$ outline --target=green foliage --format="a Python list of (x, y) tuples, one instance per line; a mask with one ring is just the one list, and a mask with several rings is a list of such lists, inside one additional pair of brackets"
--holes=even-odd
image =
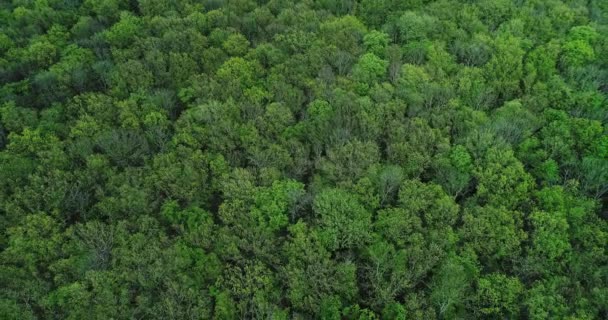
[(526, 172), (523, 166), (510, 150), (499, 150), (491, 147), (488, 151), (482, 165), (475, 170), (475, 176), (478, 181), (477, 190), (476, 194), (481, 202), (509, 208), (515, 208), (523, 204), (526, 200), (530, 190), (534, 189), (534, 183), (531, 176)]
[[(362, 142), (355, 140), (342, 146), (338, 146), (327, 151), (327, 157), (320, 160), (320, 170), (326, 178), (333, 182), (346, 182), (355, 180), (363, 175), (370, 166), (378, 162), (379, 153), (378, 148), (373, 142)], [(344, 163), (349, 163), (349, 166), (343, 166)]]
[(363, 42), (366, 47), (367, 51), (381, 57), (385, 55), (386, 49), (388, 47), (390, 40), (389, 35), (383, 32), (373, 30), (366, 34), (363, 39)]
[(520, 252), (521, 244), (528, 237), (523, 229), (522, 214), (518, 212), (509, 211), (502, 208), (487, 207), (478, 207), (465, 211), (463, 217), (462, 238), (478, 255), (481, 261), (490, 269), (501, 268), (501, 263), (507, 263), (517, 258)]
[(406, 11), (397, 21), (397, 27), (402, 41), (407, 42), (414, 40), (420, 40), (429, 37), (437, 28), (438, 20), (431, 16), (410, 11)]
[(135, 41), (137, 36), (142, 32), (142, 26), (140, 20), (135, 16), (131, 14), (123, 11), (120, 15), (120, 20), (105, 32), (105, 39), (112, 45), (119, 47), (125, 47), (129, 45), (133, 41)]
[(586, 42), (582, 40), (574, 40), (566, 42), (562, 49), (562, 54), (561, 61), (564, 67), (576, 67), (584, 65), (586, 63), (595, 59), (595, 53), (592, 47)]
[(222, 45), (224, 49), (228, 54), (238, 56), (244, 55), (247, 51), (249, 47), (250, 43), (243, 35), (239, 34), (230, 35)]
[(571, 29), (568, 35), (567, 41), (563, 44), (561, 62), (564, 68), (573, 67), (578, 67), (595, 60), (595, 52), (592, 46), (598, 36), (597, 32), (592, 26), (578, 26)]
[(522, 41), (516, 37), (510, 36), (498, 37), (495, 42), (495, 53), (485, 66), (486, 76), (501, 98), (505, 100), (510, 100), (519, 94), (520, 88), (519, 81), (523, 76), (523, 57), (525, 53), (522, 47)]
[(342, 190), (336, 189), (324, 190), (314, 198), (313, 210), (322, 229), (320, 232), (320, 238), (322, 242), (329, 250), (348, 249), (358, 248), (369, 240), (369, 231), (368, 227), (371, 222), (371, 215), (359, 202), (356, 197)]
[(448, 317), (458, 314), (459, 310), (462, 306), (464, 298), (471, 284), (472, 279), (476, 276), (476, 271), (471, 262), (462, 257), (452, 256), (445, 260), (433, 278), (432, 281), (430, 298), (439, 315), (443, 317)]
[(519, 304), (524, 288), (519, 279), (508, 277), (503, 274), (498, 273), (480, 278), (478, 282), (478, 292), (475, 298), (475, 302), (480, 314), (486, 317), (515, 317), (519, 312)]
[(360, 57), (358, 61), (353, 68), (352, 72), (355, 79), (363, 82), (368, 84), (378, 80), (386, 73), (386, 69), (388, 64), (387, 62), (379, 58), (373, 53), (366, 53)]
[(0, 319), (604, 319), (608, 318), (608, 99), (608, 1), (576, 0), (321, 0), (317, 1), (15, 0), (0, 3)]
[(289, 222), (289, 209), (293, 208), (299, 198), (304, 194), (303, 184), (293, 181), (280, 182), (276, 181), (269, 190), (259, 191), (255, 197), (255, 207), (252, 208), (251, 215), (258, 220), (258, 224), (272, 232), (275, 232), (287, 226)]

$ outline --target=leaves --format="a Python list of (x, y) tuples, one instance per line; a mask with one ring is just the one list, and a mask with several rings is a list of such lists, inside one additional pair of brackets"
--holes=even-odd
[(411, 0), (231, 1), (97, 0), (73, 1), (4, 1), (0, 7), (0, 288), (0, 318), (20, 319), (604, 319), (608, 313), (608, 231), (606, 199), (608, 192), (607, 84), (608, 11), (604, 1), (525, 0), (433, 1)]

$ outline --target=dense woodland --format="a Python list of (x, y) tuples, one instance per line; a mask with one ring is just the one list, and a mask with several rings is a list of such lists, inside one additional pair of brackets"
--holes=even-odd
[(0, 4), (0, 319), (577, 319), (608, 319), (608, 0), (307, 0), (3, 0)]

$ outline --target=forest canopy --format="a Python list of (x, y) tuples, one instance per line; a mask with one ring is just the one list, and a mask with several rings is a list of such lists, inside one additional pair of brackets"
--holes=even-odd
[(472, 319), (608, 319), (608, 1), (602, 0), (59, 0), (0, 0), (0, 319)]

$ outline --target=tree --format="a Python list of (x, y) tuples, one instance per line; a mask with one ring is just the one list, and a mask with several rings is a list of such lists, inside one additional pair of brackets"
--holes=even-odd
[(284, 248), (288, 262), (284, 268), (287, 286), (287, 294), (294, 308), (307, 314), (316, 314), (328, 312), (328, 303), (332, 303), (332, 314), (336, 313), (335, 308), (340, 309), (341, 305), (350, 303), (357, 293), (356, 278), (356, 266), (350, 261), (336, 261), (331, 258), (330, 252), (326, 249), (321, 236), (316, 231), (310, 229), (303, 221), (290, 226), (290, 238)]
[(487, 153), (482, 166), (475, 169), (474, 174), (478, 182), (476, 195), (481, 203), (485, 203), (497, 206), (514, 209), (521, 205), (526, 201), (529, 190), (533, 189), (534, 185), (532, 178), (525, 170), (523, 166), (515, 156), (511, 150), (500, 150), (496, 148), (490, 148)]
[(383, 32), (372, 30), (364, 36), (363, 41), (367, 51), (380, 57), (384, 57), (388, 46), (390, 41), (389, 35)]
[(414, 40), (420, 40), (432, 36), (438, 23), (436, 18), (425, 14), (412, 11), (407, 11), (397, 20), (397, 27), (399, 31), (399, 38), (401, 42), (408, 42)]
[(562, 53), (560, 61), (563, 68), (576, 67), (581, 66), (591, 61), (595, 60), (595, 52), (592, 46), (598, 36), (597, 31), (593, 28), (589, 26), (578, 26), (571, 29), (568, 35), (568, 41), (562, 45)]
[(352, 72), (354, 78), (364, 83), (369, 84), (374, 82), (383, 77), (386, 72), (387, 67), (388, 63), (386, 61), (382, 60), (372, 53), (366, 53), (360, 57), (358, 61), (353, 68)]
[(533, 261), (533, 266), (536, 272), (541, 274), (554, 272), (564, 267), (561, 262), (569, 253), (571, 246), (569, 242), (568, 227), (568, 222), (565, 218), (563, 212), (553, 212), (551, 213), (539, 211), (532, 213), (529, 218), (531, 223), (534, 228), (530, 236), (532, 243), (529, 255), (529, 259)]
[(104, 38), (108, 41), (110, 45), (118, 47), (125, 47), (127, 46), (140, 35), (142, 31), (142, 27), (140, 19), (131, 14), (127, 12), (122, 12), (120, 15), (120, 20), (104, 33)]
[(377, 145), (372, 142), (363, 142), (354, 140), (341, 146), (337, 146), (328, 150), (326, 158), (322, 159), (319, 164), (320, 172), (330, 181), (337, 182), (341, 181), (343, 182), (354, 181), (363, 175), (370, 166), (378, 161), (379, 153)]
[(226, 52), (230, 55), (235, 56), (240, 56), (244, 55), (247, 51), (250, 45), (249, 41), (242, 35), (237, 33), (229, 36), (224, 42), (222, 46)]
[(110, 81), (116, 95), (121, 97), (125, 97), (134, 92), (149, 89), (154, 83), (154, 78), (152, 73), (146, 69), (144, 65), (138, 60), (128, 60), (128, 61), (120, 64), (113, 70), (110, 76)]
[(435, 182), (442, 186), (445, 191), (450, 195), (457, 197), (464, 193), (469, 185), (473, 168), (472, 157), (464, 147), (460, 145), (456, 145), (450, 149), (449, 154), (441, 156), (433, 161)]
[(418, 177), (422, 174), (424, 170), (430, 166), (432, 157), (435, 153), (437, 149), (443, 148), (445, 141), (439, 131), (430, 127), (426, 119), (418, 117), (406, 119), (404, 125), (395, 119), (390, 122), (387, 127), (387, 150), (388, 158), (391, 163), (399, 165), (403, 167), (407, 177)]
[(522, 242), (527, 239), (527, 235), (523, 228), (523, 218), (521, 213), (507, 210), (503, 208), (496, 208), (485, 206), (466, 210), (463, 216), (463, 225), (460, 230), (461, 236), (467, 246), (471, 247), (479, 256), (479, 258), (489, 270), (498, 270), (507, 263), (512, 263), (516, 260), (520, 253)]
[(475, 309), (481, 315), (487, 317), (513, 317), (519, 315), (519, 302), (525, 289), (519, 279), (506, 276), (500, 273), (494, 273), (480, 278), (477, 285), (478, 286), (477, 295), (474, 299)]
[[(175, 199), (189, 203), (195, 203), (199, 201), (204, 201), (208, 195), (208, 183), (206, 179), (208, 175), (207, 159), (200, 150), (196, 150), (183, 146), (178, 146), (172, 151), (165, 153), (156, 155), (152, 160), (152, 169), (151, 173), (147, 178), (147, 184), (150, 185), (155, 192), (157, 197)], [(181, 159), (185, 161), (176, 160)]]
[(225, 97), (231, 97), (238, 100), (244, 97), (251, 99), (254, 102), (258, 102), (265, 97), (267, 93), (261, 88), (256, 86), (255, 76), (256, 77), (257, 66), (251, 62), (238, 57), (233, 57), (224, 62), (217, 71), (217, 78), (222, 92), (229, 94)]
[(353, 55), (357, 55), (361, 51), (360, 44), (367, 31), (365, 26), (354, 16), (348, 15), (331, 20), (320, 25), (320, 36), (329, 44), (336, 45), (340, 49)]
[[(49, 293), (52, 279), (52, 275), (49, 265), (60, 258), (62, 244), (64, 240), (60, 224), (47, 214), (41, 212), (26, 216), (16, 225), (7, 230), (8, 234), (8, 242), (6, 248), (0, 256), (0, 260), (5, 267), (0, 275), (0, 281), (5, 289), (2, 294), (3, 305), (10, 308), (12, 315), (16, 315), (28, 317), (37, 312), (44, 302), (45, 297)], [(13, 309), (17, 306), (17, 310)]]
[(518, 95), (520, 90), (519, 83), (523, 77), (523, 57), (525, 52), (522, 48), (521, 40), (512, 36), (504, 36), (496, 39), (495, 44), (495, 53), (488, 63), (484, 67), (486, 76), (494, 90), (504, 102), (506, 100), (511, 100)]
[(440, 317), (449, 317), (458, 314), (459, 310), (463, 305), (463, 298), (470, 287), (472, 278), (476, 276), (477, 271), (471, 262), (462, 257), (456, 256), (450, 256), (445, 260), (432, 280), (431, 299)]
[(417, 180), (408, 180), (403, 182), (399, 192), (399, 204), (405, 209), (420, 216), (428, 231), (439, 230), (452, 226), (456, 221), (458, 214), (458, 205), (437, 185), (423, 183)]
[(512, 145), (517, 145), (521, 143), (521, 141), (531, 135), (538, 128), (538, 120), (532, 113), (524, 109), (520, 101), (509, 101), (503, 106), (494, 111), (492, 122), (493, 129), (497, 135)]
[(359, 202), (355, 196), (343, 190), (337, 189), (328, 189), (320, 192), (315, 198), (313, 204), (313, 210), (321, 230), (319, 233), (320, 240), (328, 250), (351, 249), (357, 249), (369, 241), (369, 231), (367, 227), (371, 222), (371, 215)]
[(365, 274), (367, 294), (370, 298), (369, 304), (378, 309), (395, 302), (396, 297), (407, 289), (413, 287), (411, 271), (401, 267), (408, 264), (408, 254), (404, 249), (396, 250), (391, 244), (384, 242), (375, 242), (368, 247), (366, 254), (366, 260), (368, 261), (363, 270)]
[(528, 316), (532, 319), (541, 319), (555, 316), (562, 317), (568, 315), (568, 307), (563, 296), (556, 292), (557, 287), (564, 279), (555, 279), (558, 281), (544, 282), (538, 282), (534, 284), (532, 288), (528, 291), (526, 304), (529, 309)]

